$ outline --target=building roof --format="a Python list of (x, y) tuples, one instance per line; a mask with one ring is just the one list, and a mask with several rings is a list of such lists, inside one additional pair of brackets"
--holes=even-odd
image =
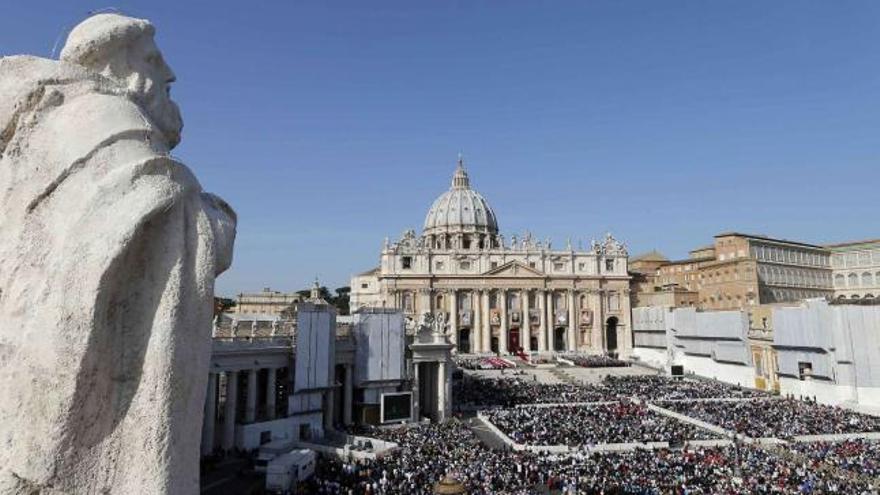
[(374, 268), (356, 275), (354, 276), (358, 277), (376, 275), (378, 275), (381, 271), (380, 267), (376, 267)]
[(857, 246), (862, 245), (880, 244), (880, 239), (870, 239), (868, 240), (852, 241), (825, 245), (824, 247), (829, 248), (840, 248)]
[(670, 260), (657, 250), (652, 250), (648, 252), (641, 254), (630, 259), (630, 263), (640, 261), (659, 261), (666, 262)]
[(778, 238), (773, 238), (761, 235), (748, 234), (739, 232), (732, 231), (730, 232), (725, 232), (715, 235), (715, 238), (731, 236), (738, 236), (752, 239), (761, 240), (794, 245), (819, 249), (823, 249), (824, 246)]

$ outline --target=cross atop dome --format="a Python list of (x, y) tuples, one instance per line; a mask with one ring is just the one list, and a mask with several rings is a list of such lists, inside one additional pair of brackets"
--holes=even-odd
[(457, 166), (453, 176), (452, 183), (452, 189), (470, 189), (469, 177), (464, 167), (463, 158), (462, 154), (459, 152)]

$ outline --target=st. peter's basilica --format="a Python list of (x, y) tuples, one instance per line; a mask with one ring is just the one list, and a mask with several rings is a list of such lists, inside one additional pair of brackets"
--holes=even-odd
[(527, 234), (507, 240), (500, 233), (496, 214), (483, 196), (471, 188), (468, 174), (460, 157), (449, 189), (435, 200), (427, 213), (421, 235), (409, 229), (396, 242), (384, 241), (379, 267), (352, 278), (351, 310), (366, 306), (402, 308), (410, 321), (415, 321), (424, 313), (430, 312), (448, 322), (448, 337), (460, 353), (542, 353), (571, 351), (628, 355), (632, 348), (627, 248), (608, 233), (602, 241), (592, 241), (589, 250), (576, 249), (569, 243), (562, 248), (553, 248), (550, 241), (540, 241)]

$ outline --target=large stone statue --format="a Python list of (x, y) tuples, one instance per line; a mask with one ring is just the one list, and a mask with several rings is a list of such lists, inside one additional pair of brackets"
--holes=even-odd
[(179, 112), (168, 92), (174, 76), (153, 41), (154, 29), (150, 22), (109, 13), (88, 18), (71, 31), (59, 61), (27, 56), (0, 57), (0, 312), (0, 494), (179, 494), (198, 493), (199, 443), (210, 354), (214, 280), (231, 262), (236, 215), (220, 198), (204, 193), (191, 171), (169, 154), (179, 141), (182, 124)]

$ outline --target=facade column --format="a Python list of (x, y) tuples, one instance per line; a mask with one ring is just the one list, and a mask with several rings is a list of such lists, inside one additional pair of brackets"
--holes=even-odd
[(217, 383), (217, 373), (209, 373), (205, 407), (205, 412), (203, 424), (202, 435), (201, 453), (204, 457), (214, 451), (214, 435), (216, 419)]
[(499, 292), (500, 304), (500, 312), (501, 320), (500, 324), (499, 341), (498, 350), (499, 348), (499, 354), (503, 356), (508, 354), (507, 345), (508, 347), (508, 331), (507, 290), (502, 288)]
[(604, 341), (604, 290), (600, 289), (596, 289), (593, 293), (593, 318), (592, 347), (598, 352), (605, 352)]
[(353, 396), (353, 367), (350, 363), (345, 366), (344, 400), (343, 408), (343, 422), (346, 426), (352, 424)]
[(248, 370), (247, 393), (247, 399), (245, 413), (245, 423), (253, 423), (256, 418), (257, 380), (257, 370), (255, 369)]
[(455, 345), (455, 349), (457, 350), (458, 344), (458, 307), (457, 292), (454, 288), (451, 292), (451, 301), (449, 321), (449, 333), (451, 333), (451, 342)]
[(548, 349), (551, 351), (557, 351), (560, 349), (556, 349), (555, 330), (556, 322), (555, 324), (554, 303), (554, 295), (553, 291), (548, 291), (546, 295), (547, 307), (547, 311), (548, 335), (547, 333), (548, 341)]
[(476, 353), (484, 352), (482, 345), (483, 340), (482, 335), (483, 329), (482, 324), (481, 301), (482, 303), (481, 292), (479, 289), (475, 289), (471, 294), (472, 321), (471, 332), (471, 352)]
[(277, 370), (274, 368), (268, 368), (267, 371), (266, 394), (266, 411), (267, 419), (272, 420), (276, 418), (276, 382)]
[(575, 292), (572, 288), (568, 293), (568, 316), (569, 314), (568, 323), (568, 339), (567, 346), (569, 351), (577, 351), (577, 312)]
[(446, 403), (447, 399), (446, 394), (447, 389), (446, 376), (446, 363), (442, 361), (437, 363), (437, 382), (436, 386), (437, 394), (437, 412), (438, 423), (446, 420)]
[(522, 303), (521, 306), (523, 315), (521, 321), (520, 338), (522, 342), (523, 352), (527, 354), (531, 352), (531, 348), (530, 337), (531, 333), (530, 312), (530, 305), (529, 300), (531, 291), (527, 289), (520, 291)]
[(483, 352), (491, 352), (491, 326), (489, 314), (489, 290), (484, 290), (481, 294), (481, 311), (482, 315), (481, 320), (482, 334), (483, 348)]
[(228, 371), (226, 374), (226, 400), (224, 412), (224, 420), (222, 446), (224, 450), (229, 451), (235, 446), (235, 427), (237, 406), (238, 390), (238, 371)]
[(538, 346), (539, 352), (545, 352), (548, 350), (547, 341), (547, 326), (546, 295), (546, 291), (541, 290), (536, 293), (536, 299), (539, 312), (539, 323)]

